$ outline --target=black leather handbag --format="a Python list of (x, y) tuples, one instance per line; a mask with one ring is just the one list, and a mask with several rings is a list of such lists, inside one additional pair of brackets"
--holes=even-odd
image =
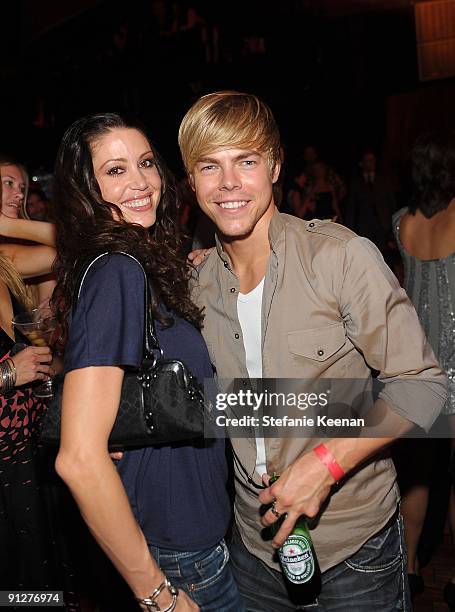
[[(212, 406), (209, 400), (205, 398), (202, 386), (192, 374), (184, 362), (176, 359), (165, 359), (156, 336), (154, 321), (150, 311), (150, 288), (145, 270), (137, 259), (128, 253), (114, 251), (131, 258), (139, 264), (144, 274), (145, 284), (145, 319), (142, 363), (137, 370), (125, 370), (118, 413), (109, 438), (109, 448), (135, 448), (161, 444), (171, 444), (198, 438), (204, 435), (204, 425), (210, 421)], [(61, 398), (63, 386), (63, 374), (54, 379), (55, 392), (53, 398), (49, 401), (41, 432), (41, 441), (46, 444), (58, 444), (60, 439), (61, 405)], [(79, 276), (73, 300), (73, 310), (79, 296), (84, 279), (91, 266), (99, 259), (110, 253), (103, 253), (84, 266)]]

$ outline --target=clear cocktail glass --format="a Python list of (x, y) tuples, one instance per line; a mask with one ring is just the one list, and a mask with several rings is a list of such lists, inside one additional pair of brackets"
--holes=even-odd
[[(55, 316), (50, 308), (37, 308), (30, 311), (23, 312), (15, 316), (12, 321), (13, 325), (25, 336), (27, 337), (32, 345), (40, 347), (52, 345), (52, 340), (57, 328), (57, 321)], [(40, 398), (50, 398), (53, 394), (52, 380), (49, 376), (48, 379), (33, 389), (34, 395)]]

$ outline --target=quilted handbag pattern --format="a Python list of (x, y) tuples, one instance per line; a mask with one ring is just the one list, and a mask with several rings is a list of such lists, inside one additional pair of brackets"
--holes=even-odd
[[(211, 421), (212, 407), (210, 401), (205, 398), (202, 387), (183, 361), (163, 358), (163, 354), (157, 339), (153, 319), (149, 314), (150, 292), (146, 274), (138, 260), (127, 253), (120, 253), (135, 260), (142, 268), (145, 280), (145, 316), (143, 360), (137, 371), (125, 370), (118, 412), (109, 440), (109, 448), (135, 448), (161, 444), (168, 444), (186, 441), (203, 436), (205, 424)], [(46, 444), (58, 444), (60, 439), (61, 413), (61, 398), (63, 387), (64, 375), (57, 375), (54, 380), (55, 395), (49, 402), (42, 426), (41, 441)], [(86, 265), (79, 277), (75, 294), (77, 301), (85, 275), (92, 264), (107, 253), (103, 253)]]

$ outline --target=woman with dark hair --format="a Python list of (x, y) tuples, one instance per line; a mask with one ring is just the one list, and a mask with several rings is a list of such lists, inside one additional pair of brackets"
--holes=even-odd
[[(156, 322), (158, 339), (166, 357), (182, 359), (200, 381), (213, 375), (208, 353), (199, 330), (203, 318), (191, 301), (188, 287), (189, 271), (179, 250), (177, 202), (173, 179), (142, 129), (114, 114), (98, 114), (76, 121), (65, 133), (58, 153), (55, 172), (54, 196), (57, 237), (57, 286), (53, 300), (61, 323), (65, 357), (65, 379), (63, 395), (61, 444), (56, 464), (57, 471), (69, 486), (94, 537), (130, 587), (143, 610), (209, 610), (238, 612), (243, 609), (230, 569), (224, 537), (230, 517), (224, 442), (217, 440), (150, 447), (125, 452), (115, 468), (108, 453), (108, 440), (118, 409), (124, 368), (137, 368), (141, 362), (144, 319), (144, 281), (141, 268), (133, 259), (111, 251), (121, 251), (134, 256), (143, 264), (153, 290), (152, 314)], [(77, 303), (70, 314), (76, 279), (82, 263), (105, 252), (112, 252), (98, 259), (85, 276)], [(167, 580), (181, 590), (174, 604)]]
[[(411, 158), (412, 166), (413, 194), (410, 206), (397, 212), (393, 219), (393, 228), (404, 264), (404, 287), (415, 306), (425, 332), (433, 349), (448, 377), (449, 397), (442, 413), (447, 416), (452, 438), (452, 458), (454, 449), (455, 425), (455, 133), (446, 132), (429, 134), (419, 138), (413, 148)], [(408, 553), (408, 569), (411, 589), (416, 593), (423, 590), (423, 581), (419, 574), (417, 550), (428, 504), (429, 482), (431, 463), (431, 440), (409, 440), (403, 442), (398, 457), (397, 465), (403, 481), (403, 494), (402, 509)], [(455, 577), (445, 590), (446, 599), (455, 611)], [(455, 533), (455, 497), (452, 489), (450, 503), (450, 522), (453, 535)], [(430, 445), (425, 453), (423, 444)]]

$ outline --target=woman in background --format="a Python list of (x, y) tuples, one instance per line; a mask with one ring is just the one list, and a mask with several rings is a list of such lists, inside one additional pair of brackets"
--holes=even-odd
[(23, 589), (44, 589), (49, 588), (53, 570), (50, 560), (51, 552), (46, 514), (37, 479), (36, 448), (38, 424), (45, 408), (41, 401), (34, 397), (31, 383), (45, 379), (52, 371), (50, 363), (52, 359), (49, 347), (23, 347), (24, 338), (17, 335), (12, 325), (13, 316), (30, 305), (22, 278), (46, 273), (50, 271), (56, 252), (51, 247), (53, 236), (52, 228), (47, 224), (15, 219), (1, 214), (0, 219), (0, 233), (16, 238), (47, 242), (49, 246), (25, 246), (14, 244), (0, 244), (0, 543), (0, 588), (4, 590)]
[[(2, 187), (1, 206), (1, 211), (4, 216), (10, 219), (28, 218), (25, 209), (28, 194), (29, 182), (28, 174), (23, 165), (15, 161), (12, 157), (0, 154), (0, 175)], [(49, 301), (55, 286), (55, 282), (51, 273), (45, 276), (40, 275), (40, 278), (28, 277), (26, 283), (27, 292), (30, 300), (34, 307), (43, 306)], [(8, 237), (2, 234), (0, 237), (0, 244), (14, 243), (19, 244), (26, 245), (33, 241), (33, 236), (26, 240), (15, 237)]]
[(2, 214), (10, 218), (16, 219), (23, 216), (23, 206), (27, 199), (28, 183), (28, 175), (23, 166), (15, 161), (10, 157), (4, 155), (0, 155), (0, 176), (2, 188), (1, 209)]
[[(449, 397), (443, 411), (448, 420), (452, 439), (452, 463), (453, 458), (455, 431), (455, 133), (446, 132), (429, 134), (418, 139), (411, 153), (413, 188), (413, 196), (409, 207), (401, 209), (394, 215), (393, 226), (395, 235), (404, 264), (404, 287), (415, 306), (426, 335), (448, 378)], [(419, 573), (417, 550), (428, 504), (429, 478), (432, 461), (432, 440), (407, 440), (399, 447), (398, 466), (404, 484), (402, 506), (408, 555), (408, 568), (411, 591), (418, 593), (424, 589), (423, 581)], [(455, 611), (455, 576), (445, 588), (446, 601)], [(449, 512), (452, 537), (455, 533), (455, 499), (452, 485)]]

